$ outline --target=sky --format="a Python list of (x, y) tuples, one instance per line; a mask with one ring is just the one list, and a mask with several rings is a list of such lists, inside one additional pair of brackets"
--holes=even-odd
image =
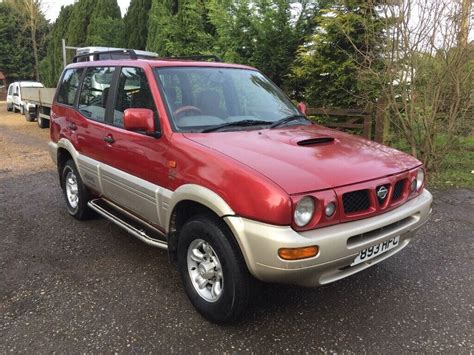
[[(61, 6), (67, 5), (71, 4), (75, 2), (74, 0), (43, 0), (43, 4), (42, 9), (46, 17), (50, 22), (54, 22), (58, 16), (61, 8)], [(127, 9), (130, 3), (130, 0), (117, 0), (118, 4), (121, 10), (122, 16), (125, 15)]]

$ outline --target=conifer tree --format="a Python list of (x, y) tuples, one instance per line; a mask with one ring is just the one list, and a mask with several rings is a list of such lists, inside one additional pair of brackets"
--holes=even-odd
[(138, 49), (142, 50), (146, 49), (146, 45), (148, 33), (148, 21), (152, 0), (132, 0), (129, 6), (127, 13), (124, 18), (123, 46), (126, 48)]

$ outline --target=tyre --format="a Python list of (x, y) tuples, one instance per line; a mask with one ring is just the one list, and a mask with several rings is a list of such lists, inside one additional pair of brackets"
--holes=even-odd
[(250, 302), (254, 281), (246, 266), (237, 244), (227, 227), (220, 219), (212, 215), (199, 215), (190, 219), (181, 229), (178, 240), (178, 267), (184, 287), (188, 297), (198, 312), (211, 322), (220, 324), (234, 322), (240, 318), (248, 306)]
[(90, 193), (86, 186), (84, 185), (73, 160), (68, 160), (63, 166), (61, 174), (61, 184), (66, 202), (67, 208), (70, 215), (79, 220), (83, 220), (89, 218), (92, 214), (92, 210), (88, 209), (87, 203), (91, 197)]
[(13, 105), (12, 104), (12, 109), (14, 113), (18, 113), (20, 111)]
[(50, 127), (49, 126), (49, 120), (42, 118), (40, 114), (38, 114), (37, 117), (37, 123), (39, 127), (40, 128), (42, 129)]
[(10, 112), (14, 109), (13, 108), (12, 105), (7, 104), (7, 111)]
[(31, 122), (35, 120), (35, 114), (33, 114), (35, 113), (31, 114), (28, 109), (27, 111), (25, 108), (23, 109), (25, 118), (27, 122)]

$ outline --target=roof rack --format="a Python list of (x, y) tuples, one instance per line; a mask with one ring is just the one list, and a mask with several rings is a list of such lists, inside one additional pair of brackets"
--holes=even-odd
[(174, 57), (158, 58), (161, 60), (184, 60), (209, 61), (211, 60), (215, 62), (223, 62), (223, 60), (219, 57), (215, 55), (192, 55), (190, 56), (178, 56)]
[(134, 50), (130, 49), (119, 49), (115, 50), (101, 51), (88, 52), (75, 55), (73, 59), (73, 63), (84, 61), (83, 59), (95, 61), (99, 60), (114, 59), (132, 59), (134, 60), (139, 58), (146, 59), (157, 58), (156, 56), (138, 53)]
[(145, 52), (141, 51), (136, 51), (132, 49), (115, 49), (113, 50), (97, 51), (81, 53), (74, 56), (73, 63), (81, 62), (86, 61), (95, 61), (111, 59), (130, 59), (135, 60), (140, 58), (143, 59), (176, 60), (186, 60), (207, 61), (222, 62), (222, 59), (215, 55), (196, 55), (186, 56), (166, 57), (162, 58), (153, 55), (149, 55)]

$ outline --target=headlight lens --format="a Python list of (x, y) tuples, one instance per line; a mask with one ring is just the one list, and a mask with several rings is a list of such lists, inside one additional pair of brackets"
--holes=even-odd
[(334, 202), (329, 202), (331, 203), (328, 203), (325, 209), (325, 214), (327, 217), (331, 217), (334, 213), (336, 208), (336, 206)]
[(299, 201), (296, 205), (294, 213), (294, 222), (298, 227), (302, 227), (308, 224), (312, 218), (314, 213), (314, 207), (315, 207), (313, 198), (306, 196)]
[(422, 186), (424, 182), (425, 176), (424, 170), (423, 169), (419, 169), (417, 173), (416, 181), (416, 190), (419, 190)]

